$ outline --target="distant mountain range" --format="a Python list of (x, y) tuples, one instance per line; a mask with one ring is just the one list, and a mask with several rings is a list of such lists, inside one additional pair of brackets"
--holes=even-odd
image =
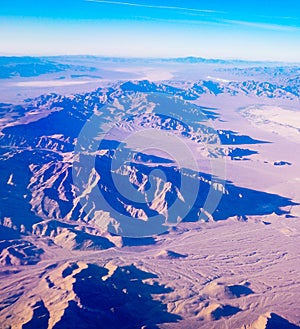
[(15, 77), (32, 77), (50, 73), (62, 72), (71, 70), (76, 72), (97, 72), (97, 63), (131, 64), (158, 65), (177, 63), (175, 64), (187, 64), (220, 65), (222, 68), (216, 68), (215, 71), (228, 72), (240, 76), (252, 76), (263, 73), (275, 77), (282, 75), (299, 74), (299, 65), (286, 63), (274, 62), (253, 61), (239, 60), (209, 59), (198, 57), (166, 58), (128, 58), (114, 57), (92, 56), (58, 56), (44, 57), (16, 56), (12, 57), (6, 56), (0, 56), (0, 79), (5, 79)]
[(185, 88), (180, 88), (173, 86), (171, 81), (167, 84), (158, 84), (147, 81), (140, 81), (124, 83), (121, 87), (131, 89), (136, 92), (161, 92), (180, 97), (185, 100), (195, 100), (202, 96), (200, 95), (209, 94), (215, 95), (224, 94), (235, 96), (240, 94), (245, 95), (272, 98), (277, 98), (296, 99), (300, 97), (299, 78), (289, 79), (286, 85), (284, 85), (267, 82), (262, 82), (253, 80), (241, 81), (232, 81), (220, 82), (213, 80), (200, 80)]
[(26, 78), (38, 76), (45, 74), (62, 72), (67, 70), (74, 69), (77, 71), (89, 71), (91, 72), (95, 71), (95, 68), (88, 67), (77, 65), (73, 65), (63, 64), (58, 61), (55, 61), (55, 58), (35, 57), (26, 56), (14, 57), (8, 57), (2, 56), (0, 59), (0, 79), (6, 79), (16, 77), (21, 77)]

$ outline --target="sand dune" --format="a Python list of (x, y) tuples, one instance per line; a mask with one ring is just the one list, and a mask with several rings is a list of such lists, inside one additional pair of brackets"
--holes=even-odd
[(162, 250), (157, 254), (155, 256), (156, 258), (161, 259), (172, 259), (183, 258), (187, 257), (187, 255), (174, 252), (175, 251), (167, 250)]

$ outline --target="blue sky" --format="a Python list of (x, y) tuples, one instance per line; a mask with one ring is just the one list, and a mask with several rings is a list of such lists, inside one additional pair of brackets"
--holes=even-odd
[(0, 54), (5, 55), (48, 55), (71, 54), (87, 54), (111, 56), (150, 57), (173, 57), (196, 56), (211, 58), (235, 58), (257, 60), (300, 61), (300, 0), (271, 1), (255, 0), (248, 1), (236, 0), (199, 0), (195, 1), (145, 0), (110, 0), (1, 0), (0, 9)]

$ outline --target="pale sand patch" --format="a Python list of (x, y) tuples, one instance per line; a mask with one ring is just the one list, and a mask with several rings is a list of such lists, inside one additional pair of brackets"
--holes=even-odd
[(231, 80), (229, 80), (221, 78), (209, 76), (205, 77), (210, 80), (212, 80), (217, 82), (226, 83), (231, 82)]
[(119, 72), (134, 73), (132, 72), (137, 73), (142, 75), (143, 76), (138, 79), (142, 80), (157, 81), (170, 80), (175, 76), (169, 70), (163, 69), (164, 68), (158, 70), (157, 68), (142, 67), (136, 68), (129, 68), (125, 67), (127, 68), (119, 68), (115, 71)]
[(38, 87), (36, 88), (43, 87), (59, 87), (66, 86), (79, 85), (93, 83), (103, 81), (100, 79), (94, 79), (92, 80), (87, 80), (73, 81), (69, 80), (65, 81), (59, 80), (48, 80), (30, 81), (16, 82), (11, 84), (11, 86), (24, 87)]
[(261, 129), (265, 130), (292, 140), (296, 142), (300, 143), (300, 112), (298, 111), (290, 110), (275, 106), (263, 106), (255, 105), (241, 110), (242, 115), (248, 119), (253, 125)]

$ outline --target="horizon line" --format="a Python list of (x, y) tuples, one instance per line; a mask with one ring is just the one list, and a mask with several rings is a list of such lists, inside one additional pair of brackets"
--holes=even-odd
[(196, 59), (210, 61), (236, 62), (242, 62), (265, 63), (281, 63), (300, 64), (300, 62), (287, 60), (257, 59), (228, 58), (222, 58), (206, 57), (189, 55), (185, 56), (173, 56), (175, 57), (165, 56), (162, 57), (156, 56), (149, 57), (145, 56), (114, 56), (98, 54), (97, 55), (93, 54), (60, 54), (50, 55), (42, 54), (44, 55), (32, 54), (6, 54), (0, 53), (0, 57), (17, 57), (22, 58), (20, 57), (40, 58), (63, 57), (93, 57), (105, 59), (116, 59), (139, 60), (179, 60)]

